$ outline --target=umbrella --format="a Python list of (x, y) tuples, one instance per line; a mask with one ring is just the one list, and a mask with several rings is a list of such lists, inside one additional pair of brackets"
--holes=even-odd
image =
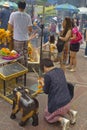
[(9, 1), (11, 9), (12, 8), (13, 8), (17, 9), (18, 7), (18, 6), (15, 2), (11, 2)]
[(4, 1), (1, 1), (0, 4), (0, 6), (3, 6)]
[(79, 9), (76, 7), (70, 4), (66, 3), (64, 4), (62, 4), (55, 7), (56, 10), (62, 11), (66, 11), (75, 12), (79, 12)]
[(79, 14), (87, 14), (87, 8), (85, 7), (81, 7), (77, 9), (81, 10), (79, 12)]
[(57, 0), (47, 0), (48, 3), (52, 4), (56, 4), (57, 2)]
[(1, 1), (0, 4), (1, 8), (3, 5), (7, 5), (12, 9), (17, 9), (18, 7), (16, 3), (15, 2), (7, 1)]

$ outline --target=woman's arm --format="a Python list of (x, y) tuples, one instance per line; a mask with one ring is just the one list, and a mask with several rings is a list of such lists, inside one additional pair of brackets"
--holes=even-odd
[(36, 37), (36, 33), (35, 35), (34, 33), (29, 36), (29, 41)]
[(9, 23), (8, 24), (8, 30), (11, 32), (13, 32), (13, 25)]
[(76, 34), (72, 34), (74, 35), (69, 39), (72, 40), (76, 39)]
[(70, 39), (72, 31), (70, 30), (69, 29), (67, 33), (66, 33), (65, 37), (61, 37), (60, 35), (59, 39), (61, 39), (61, 40), (66, 42), (67, 41)]
[(48, 94), (49, 92), (51, 81), (50, 77), (47, 75), (45, 75), (44, 78), (44, 86), (43, 87), (44, 93)]
[(40, 83), (43, 88), (44, 93), (48, 94), (49, 93), (50, 83), (51, 83), (50, 78), (49, 76), (45, 75), (44, 78), (42, 78), (40, 77), (39, 81), (39, 85)]

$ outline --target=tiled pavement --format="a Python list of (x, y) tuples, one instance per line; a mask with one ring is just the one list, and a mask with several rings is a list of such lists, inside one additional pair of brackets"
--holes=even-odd
[[(71, 81), (71, 82), (75, 83), (75, 94), (74, 98), (72, 102), (72, 108), (78, 111), (78, 116), (77, 123), (73, 126), (70, 125), (70, 130), (87, 130), (87, 98), (87, 58), (84, 58), (84, 51), (82, 48), (78, 54), (77, 58), (78, 60), (77, 71), (72, 73), (67, 70), (66, 72), (66, 76), (67, 80)], [(60, 125), (59, 123), (53, 124), (49, 124), (44, 120), (43, 115), (44, 109), (46, 104), (46, 100), (47, 98), (45, 94), (44, 94), (37, 96), (37, 98), (39, 102), (40, 107), (39, 108), (39, 125), (37, 127), (33, 127), (31, 124), (32, 120), (28, 121), (28, 122), (25, 127), (21, 127), (18, 125), (18, 121), (19, 123), (21, 117), (21, 113), (19, 113), (17, 114), (17, 118), (15, 120), (11, 120), (10, 117), (11, 112), (12, 108), (12, 106), (3, 99), (0, 98), (0, 130), (62, 130)], [(32, 84), (36, 83), (37, 78), (35, 74), (33, 73), (29, 73), (27, 77), (27, 85), (31, 86)]]

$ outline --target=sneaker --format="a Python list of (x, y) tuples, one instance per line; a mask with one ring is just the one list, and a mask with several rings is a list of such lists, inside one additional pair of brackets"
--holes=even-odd
[(71, 69), (72, 68), (69, 64), (68, 66), (67, 64), (66, 69)]
[(76, 122), (78, 112), (73, 110), (70, 110), (71, 116), (70, 124), (74, 125)]
[(67, 119), (66, 118), (62, 118), (62, 130), (69, 130), (70, 121)]
[(84, 55), (84, 58), (87, 58), (87, 55)]
[(69, 70), (71, 71), (69, 72), (75, 72), (77, 70), (73, 68)]

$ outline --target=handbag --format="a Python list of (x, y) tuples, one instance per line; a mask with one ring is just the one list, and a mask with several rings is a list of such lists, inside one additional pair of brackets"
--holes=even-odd
[(67, 81), (67, 86), (70, 94), (71, 100), (74, 96), (74, 85), (72, 83), (68, 82)]
[(56, 44), (58, 52), (61, 53), (63, 50), (65, 42), (60, 39), (59, 38), (58, 36), (57, 44)]

